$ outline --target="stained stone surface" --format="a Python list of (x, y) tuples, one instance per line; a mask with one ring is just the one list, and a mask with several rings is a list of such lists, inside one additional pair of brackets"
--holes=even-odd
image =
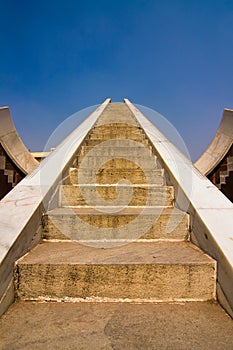
[(74, 242), (43, 242), (18, 261), (15, 271), (15, 286), (18, 297), (25, 300), (43, 297), (60, 298), (68, 297), (77, 298), (84, 298), (95, 297), (115, 299), (119, 298), (140, 299), (150, 299), (162, 301), (179, 300), (212, 300), (215, 296), (215, 283), (216, 273), (214, 260), (209, 257), (192, 244), (187, 242), (132, 243), (109, 249), (99, 249)]
[(0, 320), (0, 349), (7, 350), (71, 349), (86, 350), (156, 350), (160, 349), (199, 350), (233, 350), (233, 321), (218, 304), (211, 303), (150, 304), (110, 303), (45, 303), (21, 302), (13, 304), (9, 310)]

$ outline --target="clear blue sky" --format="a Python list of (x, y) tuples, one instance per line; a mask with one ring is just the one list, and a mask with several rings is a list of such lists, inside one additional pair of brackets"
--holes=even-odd
[(0, 24), (0, 105), (9, 105), (17, 130), (29, 149), (34, 151), (43, 149), (45, 143), (54, 129), (71, 114), (83, 108), (100, 103), (107, 97), (111, 97), (114, 101), (120, 101), (125, 97), (130, 98), (132, 102), (147, 106), (156, 110), (168, 119), (176, 128), (186, 143), (193, 160), (199, 156), (209, 143), (217, 129), (224, 107), (233, 109), (233, 0), (123, 0), (82, 0), (36, 1), (0, 0), (1, 19)]

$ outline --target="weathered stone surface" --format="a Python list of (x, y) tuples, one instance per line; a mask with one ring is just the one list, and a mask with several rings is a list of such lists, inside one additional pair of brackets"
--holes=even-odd
[(190, 243), (185, 242), (173, 243), (166, 242), (148, 243), (133, 243), (110, 249), (98, 249), (72, 242), (47, 243), (39, 245), (27, 255), (18, 261), (15, 274), (15, 286), (18, 297), (22, 299), (36, 299), (40, 297), (61, 298), (69, 297), (80, 298), (97, 297), (115, 299), (119, 298), (136, 299), (152, 299), (161, 301), (184, 300), (210, 300), (215, 298), (215, 262)]
[(87, 157), (87, 159), (85, 159), (85, 164), (83, 163), (79, 164), (81, 168), (85, 170), (86, 169), (92, 170), (93, 168), (97, 170), (105, 168), (119, 169), (135, 171), (134, 170), (152, 171), (156, 170), (158, 165), (156, 157), (154, 157), (154, 161), (147, 162), (149, 163), (144, 162), (144, 158), (136, 157), (130, 159), (116, 158), (110, 159), (107, 157), (102, 157), (99, 159), (92, 157)]
[[(73, 237), (77, 236), (83, 239), (87, 239), (91, 236), (89, 235), (98, 237), (97, 228), (107, 228), (109, 238), (115, 239), (119, 238), (114, 234), (114, 228), (119, 227), (125, 232), (125, 239), (127, 239), (129, 235), (127, 223), (133, 223), (135, 227), (133, 231), (137, 230), (142, 232), (142, 235), (137, 238), (140, 239), (178, 240), (186, 240), (189, 234), (188, 229), (189, 224), (188, 219), (188, 215), (174, 208), (167, 208), (163, 209), (153, 208), (147, 208), (144, 213), (138, 208), (127, 208), (119, 212), (114, 210), (111, 214), (102, 213), (98, 210), (82, 207), (77, 209), (63, 208), (57, 208), (47, 213), (43, 221), (44, 226), (43, 235), (44, 239), (69, 239), (73, 232)], [(153, 223), (149, 229), (145, 231), (146, 224), (152, 217)], [(80, 226), (80, 220), (88, 224), (86, 227)], [(140, 223), (134, 220), (139, 216), (140, 214)]]
[(140, 147), (133, 147), (119, 146), (115, 148), (116, 147), (104, 147), (104, 144), (103, 147), (93, 150), (93, 147), (89, 146), (83, 146), (81, 151), (81, 155), (88, 155), (89, 152), (94, 153), (95, 156), (112, 156), (116, 155), (121, 154), (125, 156), (131, 155), (132, 156), (148, 156), (148, 154), (152, 154), (151, 152), (151, 148), (144, 148), (144, 146)]
[[(86, 183), (88, 183), (94, 178), (96, 178), (96, 184), (115, 184), (122, 180), (128, 180), (132, 184), (147, 184), (147, 178), (145, 174), (142, 169), (138, 168), (132, 169), (118, 169), (111, 167), (104, 166), (96, 171), (92, 169), (88, 169), (82, 170), (82, 174), (86, 180)], [(156, 170), (151, 170), (150, 175), (151, 175), (150, 180), (150, 184), (154, 184), (162, 186), (165, 185), (165, 179), (163, 175), (163, 169), (154, 169)], [(70, 184), (73, 185), (78, 184), (78, 168), (71, 168), (69, 173), (70, 177)]]
[[(98, 138), (94, 138), (94, 136), (93, 135), (90, 139), (86, 139), (85, 143), (83, 144), (87, 145), (92, 148), (100, 144), (105, 141), (110, 140), (112, 139), (108, 137), (104, 138), (106, 139)], [(130, 140), (135, 141), (143, 146), (148, 147), (149, 147), (149, 143), (148, 139), (144, 138), (140, 136), (139, 138), (137, 135), (136, 141), (134, 138), (130, 138)], [(121, 147), (122, 145), (122, 140), (123, 142), (126, 138), (125, 137), (119, 138), (121, 137), (116, 137), (116, 134), (114, 137), (114, 144), (115, 142), (116, 146)]]
[(165, 303), (154, 304), (110, 303), (50, 303), (20, 302), (13, 305), (4, 317), (0, 321), (0, 346), (1, 350), (18, 349), (28, 350), (35, 349), (47, 350), (55, 349), (110, 350), (114, 349), (141, 350), (175, 349), (184, 350), (205, 350), (209, 349), (220, 350), (233, 350), (233, 322), (217, 304), (206, 302), (169, 304)]
[(127, 139), (141, 143), (142, 142), (145, 140), (145, 135), (143, 135), (140, 133), (131, 133), (130, 131), (128, 132), (123, 133), (113, 132), (114, 131), (100, 135), (102, 134), (94, 134), (94, 133), (90, 135), (90, 139), (87, 141), (91, 140), (96, 141), (100, 140), (102, 142), (107, 140), (116, 139)]
[[(148, 163), (145, 159), (145, 156), (141, 155), (130, 155), (128, 160), (124, 158), (119, 156), (120, 157), (108, 156), (92, 156), (86, 155), (85, 158), (85, 167), (92, 168), (98, 166), (96, 165), (102, 166), (107, 163), (112, 164), (112, 167), (115, 168), (127, 169), (138, 168), (142, 164), (144, 169), (148, 169), (155, 170), (157, 167), (156, 158), (155, 156), (148, 158)], [(78, 157), (78, 164), (83, 164), (82, 162), (82, 158)]]
[[(172, 349), (176, 348), (181, 350), (192, 349), (197, 350), (202, 349), (231, 350), (233, 345), (233, 327), (232, 322), (218, 305), (210, 303), (185, 303), (172, 305), (168, 304), (143, 304), (139, 305), (131, 304), (94, 304), (86, 303), (82, 304), (64, 303), (52, 303), (44, 304), (29, 302), (22, 302), (14, 305), (0, 322), (0, 345), (3, 350), (10, 349), (77, 349), (78, 344), (79, 349), (127, 349), (131, 350), (140, 349), (150, 350), (161, 349)], [(172, 320), (173, 314), (176, 318), (176, 325)], [(51, 329), (48, 333), (48, 324)]]
[(102, 205), (109, 206), (114, 205), (115, 201), (117, 201), (118, 205), (141, 206), (145, 205), (152, 206), (172, 206), (174, 199), (174, 192), (172, 186), (164, 186), (162, 187), (154, 185), (136, 185), (132, 186), (126, 185), (97, 185), (62, 185), (60, 188), (60, 206), (75, 206), (84, 205), (95, 206)]

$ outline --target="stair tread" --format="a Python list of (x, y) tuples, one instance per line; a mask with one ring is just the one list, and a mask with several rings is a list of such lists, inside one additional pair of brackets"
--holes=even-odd
[(118, 216), (121, 215), (152, 215), (156, 217), (156, 215), (165, 215), (174, 216), (178, 215), (183, 216), (188, 216), (188, 214), (176, 208), (172, 207), (168, 207), (160, 208), (156, 206), (129, 206), (119, 211), (116, 209), (119, 207), (109, 206), (109, 213), (101, 212), (101, 206), (95, 208), (87, 206), (77, 206), (73, 208), (65, 207), (58, 207), (52, 210), (46, 212), (46, 215), (54, 216), (67, 215), (106, 215)]
[(5, 349), (77, 349), (77, 343), (79, 349), (127, 349), (131, 350), (138, 349), (150, 350), (155, 349), (178, 349), (183, 350), (190, 349), (197, 350), (202, 349), (229, 350), (233, 349), (233, 323), (230, 318), (218, 304), (208, 302), (170, 303), (160, 303), (155, 304), (147, 303), (140, 304), (126, 303), (92, 303), (88, 302), (82, 303), (38, 303), (26, 301), (13, 304), (6, 314), (0, 321), (0, 348)]
[(145, 183), (139, 184), (133, 183), (118, 183), (116, 184), (112, 183), (108, 184), (104, 183), (94, 183), (96, 184), (90, 183), (82, 183), (80, 184), (69, 184), (61, 185), (62, 188), (71, 188), (90, 187), (101, 187), (105, 188), (114, 187), (114, 188), (118, 187), (122, 187), (129, 188), (127, 187), (138, 188), (143, 188), (141, 189), (148, 188), (154, 188), (159, 190), (162, 189), (173, 189), (173, 186), (167, 185), (163, 185), (151, 183)]
[(109, 249), (98, 249), (75, 242), (42, 242), (22, 258), (18, 260), (18, 265), (27, 264), (64, 265), (68, 264), (85, 265), (97, 265), (101, 264), (105, 265), (140, 264), (184, 264), (188, 265), (195, 264), (206, 264), (215, 266), (215, 261), (190, 242), (147, 242), (149, 243), (135, 242), (131, 243)]

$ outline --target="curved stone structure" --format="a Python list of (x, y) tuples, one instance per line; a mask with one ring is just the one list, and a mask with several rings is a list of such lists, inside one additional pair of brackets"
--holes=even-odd
[(227, 154), (232, 146), (233, 140), (233, 110), (228, 109), (224, 109), (222, 119), (218, 129), (212, 141), (209, 146), (194, 164), (202, 174), (208, 176), (220, 163)]
[(17, 166), (25, 175), (32, 171), (39, 164), (34, 158), (28, 150), (23, 143), (16, 130), (14, 125), (10, 114), (9, 107), (0, 107), (0, 141), (2, 146), (9, 156)]
[(217, 131), (212, 141), (209, 146), (196, 162), (195, 165), (200, 172), (211, 180), (233, 203), (233, 135), (233, 110), (224, 109), (224, 111), (221, 122)]
[(16, 130), (10, 114), (9, 107), (0, 107), (0, 199), (5, 195), (26, 175), (38, 166), (38, 161), (34, 159), (34, 158), (26, 147), (23, 143)]

